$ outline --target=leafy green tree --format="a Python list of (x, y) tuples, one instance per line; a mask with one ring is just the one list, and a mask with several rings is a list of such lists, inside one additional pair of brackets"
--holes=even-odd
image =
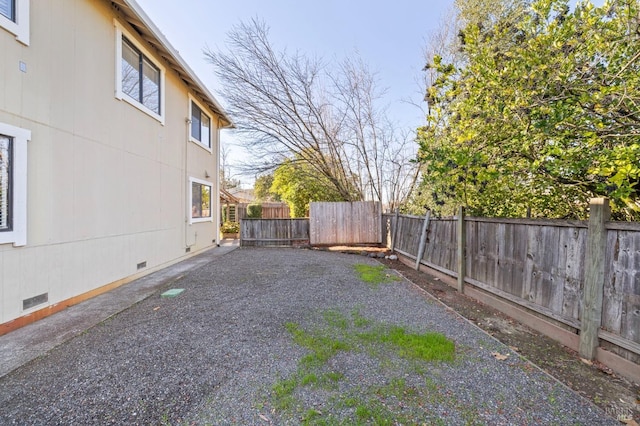
[(432, 195), (424, 200), (437, 211), (449, 213), (454, 205), (465, 204), (473, 215), (523, 216), (529, 207), (538, 216), (583, 218), (587, 216), (589, 197), (610, 196), (615, 218), (640, 219), (640, 112), (639, 8), (637, 0), (607, 1), (601, 8), (581, 1), (572, 12), (567, 0), (538, 0), (525, 7), (510, 7), (489, 22), (473, 19), (460, 33), (460, 43), (465, 59), (462, 67), (456, 68), (436, 56), (427, 67), (439, 76), (427, 92), (430, 109), (428, 124), (419, 130), (420, 158), (427, 168), (421, 190)]
[(269, 174), (264, 174), (257, 177), (254, 184), (254, 194), (257, 199), (261, 201), (281, 201), (280, 195), (271, 191), (271, 187), (273, 183), (274, 179), (273, 173), (267, 173)]
[(296, 160), (286, 160), (275, 170), (273, 182), (270, 191), (279, 195), (283, 201), (287, 202), (290, 208), (292, 217), (306, 217), (309, 213), (310, 202), (315, 201), (348, 201), (331, 183), (327, 177), (317, 173), (311, 165), (299, 158)]
[(262, 217), (262, 205), (258, 203), (252, 203), (247, 206), (247, 217), (250, 218), (258, 219)]

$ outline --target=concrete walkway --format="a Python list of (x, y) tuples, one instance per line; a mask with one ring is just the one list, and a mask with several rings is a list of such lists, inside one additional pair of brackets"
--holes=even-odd
[(0, 337), (0, 378), (30, 361), (43, 355), (55, 347), (77, 336), (92, 327), (148, 297), (161, 287), (180, 278), (184, 274), (208, 263), (214, 258), (226, 254), (238, 247), (239, 240), (223, 240), (220, 245), (188, 259), (155, 272), (105, 293), (14, 331)]

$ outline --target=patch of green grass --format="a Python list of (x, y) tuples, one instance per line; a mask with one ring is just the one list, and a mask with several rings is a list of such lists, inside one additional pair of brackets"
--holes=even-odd
[(389, 328), (379, 327), (367, 333), (359, 333), (358, 336), (362, 341), (372, 343), (383, 343), (392, 345), (397, 351), (400, 356), (410, 359), (414, 359), (426, 361), (453, 361), (455, 352), (455, 344), (440, 333), (416, 333), (408, 332), (402, 327), (394, 326)]
[(305, 375), (301, 378), (300, 383), (303, 386), (314, 384), (318, 383), (318, 378), (316, 374), (310, 373)]
[(351, 314), (354, 326), (358, 328), (363, 328), (367, 327), (371, 325), (372, 321), (361, 315), (359, 309), (355, 308), (351, 311)]
[(285, 326), (292, 335), (295, 343), (312, 351), (311, 355), (304, 358), (306, 364), (314, 364), (315, 362), (324, 363), (333, 356), (340, 350), (349, 351), (350, 347), (348, 343), (324, 334), (318, 333), (310, 333), (303, 330), (296, 323), (287, 323)]
[(307, 425), (308, 424), (315, 424), (314, 420), (318, 419), (322, 414), (321, 412), (315, 409), (310, 409), (305, 412), (305, 413), (302, 418), (302, 420), (303, 424)]
[(400, 280), (400, 277), (392, 273), (383, 265), (379, 265), (375, 266), (366, 264), (355, 264), (354, 268), (358, 274), (360, 279), (368, 284), (373, 288), (377, 288), (380, 284), (389, 283)]
[(348, 320), (343, 314), (336, 310), (328, 310), (323, 313), (324, 320), (331, 326), (337, 328), (341, 330), (346, 330), (349, 324)]
[[(388, 364), (391, 372), (399, 358), (409, 359), (412, 365), (422, 365), (423, 371), (428, 371), (425, 362), (454, 360), (455, 344), (439, 333), (416, 333), (401, 327), (378, 323), (363, 316), (355, 307), (348, 316), (337, 310), (327, 310), (321, 313), (324, 324), (313, 329), (308, 330), (293, 322), (284, 324), (295, 343), (308, 350), (307, 354), (300, 358), (297, 371), (288, 378), (278, 380), (272, 387), (273, 406), (284, 415), (308, 425), (351, 424), (374, 424), (379, 425), (412, 424), (424, 418), (423, 402), (433, 399), (432, 393), (438, 390), (434, 384), (430, 387), (428, 382), (419, 387), (408, 386), (404, 377), (391, 379), (386, 385), (365, 387), (354, 391), (352, 386), (346, 386), (346, 394), (336, 393), (345, 377), (343, 373), (327, 366), (330, 360), (341, 351), (357, 351), (366, 353), (377, 359), (381, 369)], [(301, 387), (319, 388), (328, 393), (326, 404), (343, 409), (340, 419), (329, 413), (325, 415), (318, 406), (306, 407), (296, 396), (296, 389)], [(394, 351), (397, 357), (388, 357), (389, 350)]]

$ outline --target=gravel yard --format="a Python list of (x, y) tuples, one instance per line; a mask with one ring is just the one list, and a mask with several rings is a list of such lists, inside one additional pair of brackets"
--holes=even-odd
[[(617, 425), (603, 411), (525, 361), (514, 352), (404, 280), (373, 284), (362, 281), (353, 267), (356, 263), (379, 264), (375, 260), (346, 254), (296, 249), (248, 249), (240, 248), (182, 276), (157, 293), (0, 379), (0, 424), (32, 425), (149, 424), (230, 424), (253, 425), (282, 424), (472, 424), (503, 425), (554, 424)], [(454, 361), (426, 361), (408, 356), (387, 341), (376, 343), (363, 337), (384, 333), (393, 327), (415, 334), (439, 332), (455, 343)], [(175, 298), (162, 298), (159, 293), (170, 288), (185, 288), (184, 292)], [(332, 349), (329, 353), (313, 347), (321, 344)]]

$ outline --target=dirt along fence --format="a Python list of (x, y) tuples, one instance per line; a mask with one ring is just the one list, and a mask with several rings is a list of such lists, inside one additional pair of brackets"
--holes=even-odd
[(597, 359), (624, 375), (640, 383), (640, 223), (609, 222), (608, 201), (594, 198), (589, 221), (533, 219), (508, 219), (465, 217), (463, 209), (454, 218), (437, 218), (392, 214), (382, 216), (387, 228), (385, 242), (408, 264), (442, 274), (443, 278), (461, 291), (522, 321), (579, 352), (583, 358)]

